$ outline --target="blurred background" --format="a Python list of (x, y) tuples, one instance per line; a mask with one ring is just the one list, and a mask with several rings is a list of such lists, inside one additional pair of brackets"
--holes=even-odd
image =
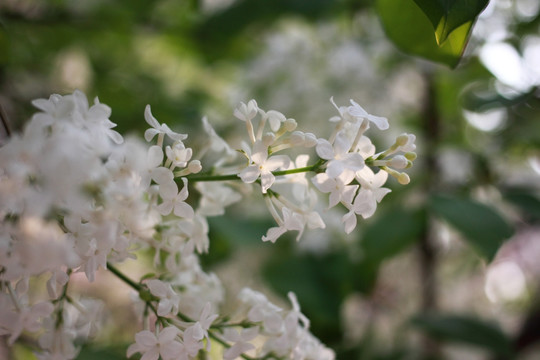
[[(284, 294), (295, 290), (304, 313), (311, 319), (312, 332), (336, 351), (339, 359), (540, 359), (540, 307), (538, 291), (540, 268), (540, 2), (536, 0), (491, 0), (476, 22), (459, 65), (455, 68), (402, 53), (385, 32), (383, 1), (357, 0), (115, 0), (0, 0), (0, 106), (8, 125), (1, 128), (1, 136), (19, 130), (35, 111), (30, 100), (80, 90), (110, 106), (119, 133), (141, 136), (145, 130), (144, 107), (151, 103), (155, 118), (190, 136), (186, 144), (196, 150), (201, 137), (201, 117), (206, 116), (224, 138), (241, 131), (232, 113), (238, 102), (255, 98), (262, 109), (275, 109), (297, 120), (300, 129), (325, 137), (331, 132), (328, 118), (336, 114), (329, 98), (344, 106), (352, 98), (370, 113), (390, 119), (390, 133), (370, 133), (379, 150), (389, 146), (397, 134), (407, 132), (417, 134), (418, 155), (408, 187), (389, 179), (391, 191), (372, 218), (361, 222), (353, 233), (344, 237), (339, 212), (327, 214), (327, 230), (306, 233), (298, 244), (293, 237), (279, 239), (275, 245), (260, 242), (271, 220), (261, 205), (235, 205), (227, 215), (210, 219), (210, 253), (202, 259), (207, 271), (217, 273), (229, 287), (229, 298), (245, 285), (271, 293), (274, 300), (287, 307)], [(122, 359), (134, 332), (107, 330), (81, 352), (80, 359)], [(104, 298), (110, 296), (112, 284), (86, 290)], [(123, 325), (131, 323), (128, 306), (119, 301), (117, 307), (126, 312)], [(24, 349), (17, 350), (18, 358), (32, 358)]]

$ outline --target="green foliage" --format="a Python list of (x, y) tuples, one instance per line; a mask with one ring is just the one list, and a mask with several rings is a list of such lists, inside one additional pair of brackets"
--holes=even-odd
[(342, 301), (353, 289), (353, 284), (355, 273), (346, 253), (337, 253), (322, 256), (308, 255), (278, 254), (265, 264), (263, 271), (264, 276), (274, 289), (284, 296), (290, 291), (294, 291), (297, 296), (303, 311), (312, 321), (312, 329), (319, 336), (329, 342), (337, 341), (340, 336), (340, 312)]
[(473, 23), (477, 17), (489, 3), (489, 0), (413, 0), (429, 19), (433, 26), (437, 43), (440, 47), (446, 41), (452, 32), (467, 23)]
[(127, 346), (121, 347), (116, 346), (114, 347), (106, 347), (102, 348), (90, 347), (83, 347), (80, 352), (76, 359), (79, 360), (93, 360), (97, 359), (104, 360), (121, 360), (126, 359), (126, 352)]
[(453, 68), (458, 65), (467, 44), (474, 21), (488, 1), (477, 1), (470, 7), (462, 3), (470, 3), (470, 1), (435, 2), (428, 0), (411, 1), (377, 0), (376, 6), (387, 35), (395, 44), (399, 48), (406, 53), (444, 64)]
[(411, 320), (411, 324), (428, 334), (438, 339), (477, 346), (488, 350), (493, 354), (507, 357), (512, 355), (512, 349), (511, 342), (498, 326), (471, 316), (443, 314), (430, 313), (432, 314), (426, 314), (418, 315)]
[(430, 200), (429, 208), (435, 214), (445, 220), (459, 231), (478, 253), (489, 261), (493, 259), (497, 251), (504, 241), (510, 237), (513, 233), (512, 227), (507, 223), (505, 219), (492, 208), (488, 206), (470, 199), (465, 199), (443, 195), (432, 196)]
[(526, 221), (536, 223), (540, 222), (540, 198), (529, 190), (525, 189), (510, 189), (504, 192), (504, 198), (514, 205), (520, 210)]
[(385, 260), (409, 248), (412, 244), (416, 243), (421, 235), (425, 225), (425, 214), (422, 210), (406, 209), (395, 207), (386, 213), (377, 217), (377, 219), (367, 227), (360, 243), (363, 256), (367, 262), (374, 264), (380, 264)]

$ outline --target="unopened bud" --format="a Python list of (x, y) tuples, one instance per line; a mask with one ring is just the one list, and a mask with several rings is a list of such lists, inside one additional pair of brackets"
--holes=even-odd
[(396, 169), (403, 169), (407, 167), (408, 163), (408, 161), (405, 156), (401, 155), (397, 155), (391, 159), (387, 162), (388, 166), (392, 167)]
[(199, 172), (202, 170), (202, 166), (200, 161), (198, 160), (193, 160), (189, 162), (188, 167), (189, 172), (194, 174)]
[(408, 160), (413, 161), (417, 158), (417, 154), (414, 152), (408, 152), (404, 154), (404, 155)]
[(274, 133), (270, 132), (267, 132), (262, 138), (262, 143), (267, 147), (273, 144), (275, 140), (276, 137)]
[(295, 130), (297, 126), (297, 122), (294, 119), (290, 118), (291, 119), (287, 119), (284, 123), (284, 128), (285, 126), (286, 131), (291, 132)]
[(403, 185), (406, 185), (410, 183), (410, 177), (405, 173), (400, 173), (398, 177), (397, 178), (398, 182)]
[(299, 131), (295, 131), (291, 133), (290, 137), (290, 141), (291, 145), (295, 147), (298, 146), (303, 146), (305, 141), (305, 135), (303, 132)]
[(400, 135), (396, 138), (396, 145), (401, 146), (403, 146), (407, 144), (409, 140), (408, 134), (404, 133)]
[(317, 137), (312, 133), (305, 133), (305, 141), (304, 146), (307, 147), (313, 147), (317, 145)]

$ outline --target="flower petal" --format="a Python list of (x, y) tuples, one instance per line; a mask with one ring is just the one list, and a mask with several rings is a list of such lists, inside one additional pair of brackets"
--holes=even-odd
[(330, 160), (334, 159), (334, 151), (332, 145), (325, 139), (317, 139), (316, 151), (319, 157), (326, 160)]
[(243, 170), (237, 175), (241, 178), (243, 182), (248, 183), (252, 183), (258, 178), (260, 174), (260, 170), (258, 166), (256, 165), (250, 165)]

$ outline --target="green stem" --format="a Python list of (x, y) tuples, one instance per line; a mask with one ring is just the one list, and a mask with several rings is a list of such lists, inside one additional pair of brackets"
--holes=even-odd
[(143, 289), (142, 285), (139, 284), (130, 279), (126, 276), (110, 263), (108, 261), (107, 264), (107, 269), (110, 271), (121, 280), (128, 284), (131, 287), (138, 292), (139, 292)]
[[(220, 175), (216, 175), (203, 174), (199, 175), (186, 176), (190, 183), (197, 182), (222, 181), (241, 180), (238, 174)], [(282, 176), (292, 174), (307, 172), (319, 172), (321, 168), (325, 161), (321, 159), (313, 165), (294, 169), (275, 171), (271, 172), (275, 176)]]

